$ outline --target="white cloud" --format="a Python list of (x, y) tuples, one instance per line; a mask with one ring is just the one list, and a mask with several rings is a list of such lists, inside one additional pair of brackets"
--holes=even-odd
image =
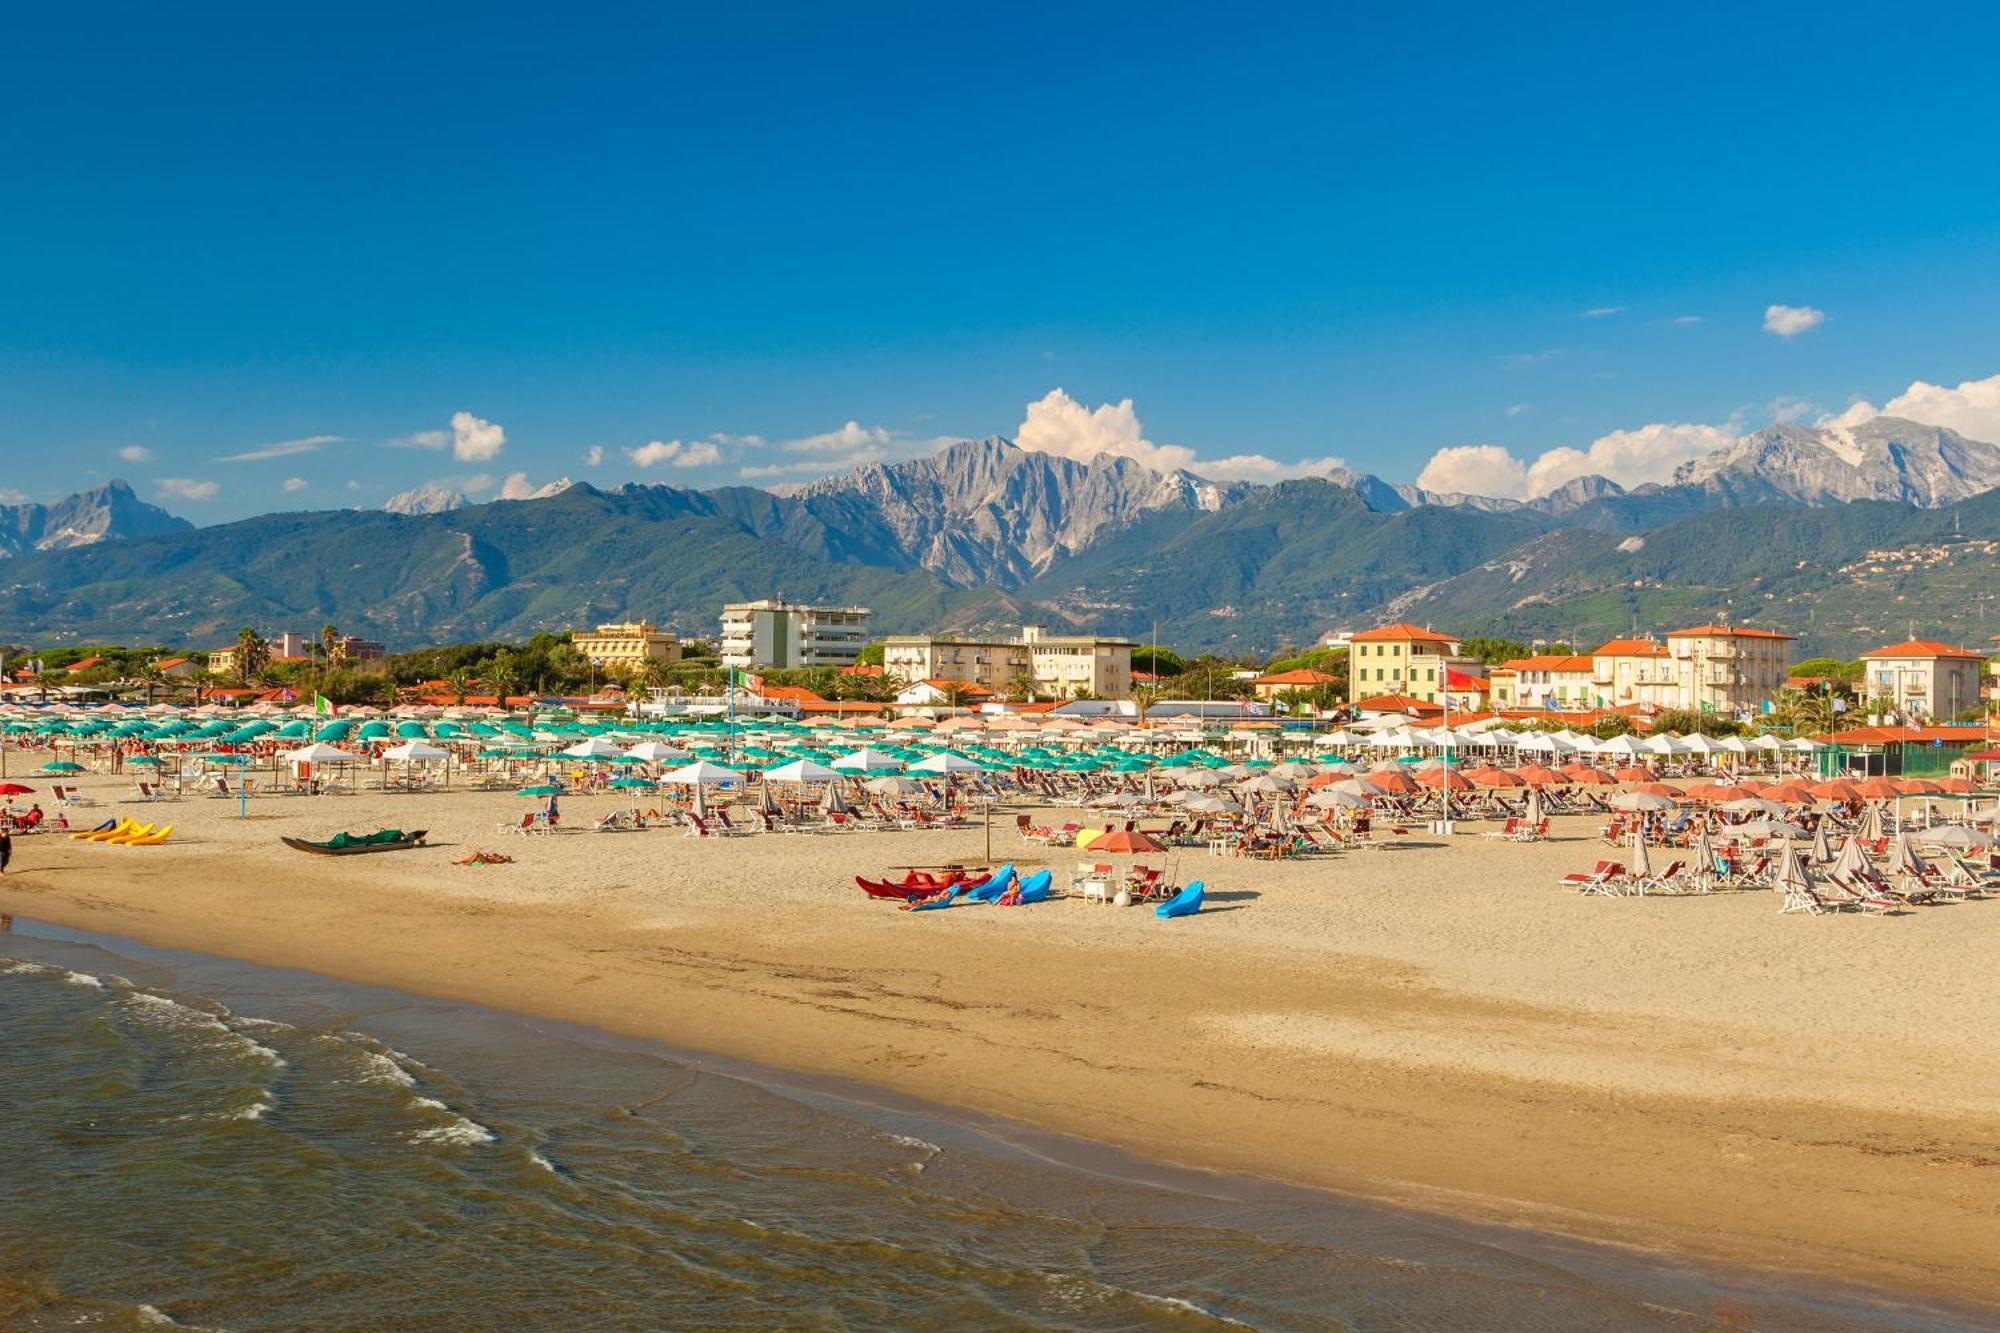
[(633, 464), (642, 469), (664, 464), (685, 468), (711, 465), (720, 461), (720, 450), (714, 443), (706, 441), (683, 442), (679, 440), (661, 441), (656, 440), (635, 448), (623, 450)]
[(1821, 428), (1834, 428), (1849, 429), (1882, 414), (1873, 404), (1863, 399), (1857, 399), (1839, 413), (1822, 414), (1815, 420), (1814, 425)]
[(1521, 499), (1525, 495), (1527, 466), (1503, 446), (1488, 444), (1445, 447), (1436, 451), (1419, 474), (1416, 484), (1427, 490)]
[(1826, 319), (1825, 312), (1812, 307), (1773, 304), (1768, 306), (1764, 314), (1763, 330), (1775, 336), (1788, 339), (1817, 327)]
[(604, 457), (604, 450), (602, 446), (593, 445), (586, 450), (584, 458), (586, 466), (595, 467), (602, 465)]
[(1619, 305), (1594, 307), (1581, 312), (1582, 317), (1594, 319), (1614, 316), (1624, 313), (1626, 307)]
[(1579, 477), (1599, 474), (1627, 488), (1649, 482), (1668, 482), (1677, 466), (1726, 445), (1735, 437), (1731, 426), (1684, 423), (1654, 423), (1636, 429), (1611, 432), (1593, 441), (1586, 449), (1558, 446), (1527, 462), (1500, 445), (1449, 446), (1434, 453), (1416, 480), (1425, 489), (1505, 498), (1528, 499), (1544, 495)]
[(154, 458), (153, 451), (143, 445), (132, 444), (120, 448), (117, 452), (119, 458), (129, 463), (142, 463), (150, 461)]
[(873, 447), (886, 447), (893, 439), (892, 432), (882, 427), (863, 427), (856, 421), (850, 420), (836, 430), (784, 442), (779, 446), (788, 453), (846, 453)]
[(1705, 317), (1697, 314), (1684, 314), (1673, 319), (1672, 323), (1677, 326), (1689, 327), (1705, 323)]
[(205, 501), (217, 496), (220, 487), (215, 481), (184, 478), (158, 478), (154, 483), (161, 496), (193, 501)]
[(489, 474), (482, 473), (469, 475), (454, 482), (448, 479), (427, 482), (426, 485), (444, 488), (455, 487), (467, 493), (477, 493), (492, 490), (498, 483), (498, 479)]
[(451, 418), (453, 456), (460, 462), (484, 462), (498, 457), (505, 445), (505, 431), (499, 424), (487, 421), (467, 411), (457, 411)]
[(0, 504), (18, 505), (28, 503), (30, 496), (25, 492), (11, 488), (0, 488)]
[(441, 450), (451, 443), (452, 437), (451, 432), (443, 430), (425, 430), (384, 441), (388, 447), (399, 448), (422, 448), (436, 450)]
[(1882, 407), (1882, 415), (1894, 416), (1951, 429), (1971, 438), (1991, 443), (2000, 443), (2000, 374), (1980, 380), (1967, 380), (1952, 388), (1918, 380)]
[(1515, 403), (1507, 406), (1504, 410), (1504, 415), (1510, 418), (1518, 417), (1530, 411), (1532, 405), (1527, 403)]
[(515, 472), (507, 476), (502, 484), (499, 498), (507, 500), (521, 500), (531, 498), (536, 490), (525, 472)]
[(1319, 474), (1343, 465), (1341, 459), (1331, 457), (1288, 463), (1253, 453), (1203, 460), (1188, 446), (1156, 443), (1146, 438), (1130, 398), (1089, 409), (1057, 387), (1042, 398), (1026, 405), (1026, 415), (1016, 432), (1015, 443), (1025, 450), (1048, 453), (1086, 462), (1105, 456), (1127, 457), (1160, 471), (1185, 469), (1211, 479), (1270, 481)]
[(1807, 399), (1789, 395), (1780, 395), (1768, 404), (1767, 409), (1773, 421), (1780, 422), (1793, 422), (1802, 420), (1816, 412), (1816, 405)]
[(304, 478), (294, 476), (284, 479), (281, 488), (284, 493), (295, 493), (304, 489), (308, 484)]
[(316, 435), (277, 442), (239, 453), (220, 457), (214, 461), (233, 463), (265, 461), (315, 452), (330, 444), (341, 442), (342, 437), (334, 435)]

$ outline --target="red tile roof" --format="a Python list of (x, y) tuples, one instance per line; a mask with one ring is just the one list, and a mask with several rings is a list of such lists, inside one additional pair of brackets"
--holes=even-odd
[(758, 693), (767, 699), (805, 703), (824, 700), (822, 696), (807, 687), (775, 684), (763, 684), (758, 687)]
[(1252, 681), (1252, 685), (1278, 685), (1315, 686), (1336, 683), (1337, 677), (1312, 669), (1301, 668), (1257, 677)]
[(1820, 739), (1844, 745), (1903, 743), (1928, 744), (1935, 739), (1948, 743), (1983, 744), (1989, 739), (1984, 729), (1972, 726), (1960, 727), (1919, 726), (1911, 727), (1865, 726), (1831, 734)]
[(1791, 640), (1797, 637), (1777, 632), (1741, 626), (1714, 625), (1710, 624), (1667, 632), (1667, 638), (1684, 637), (1732, 637)]
[(1456, 691), (1473, 690), (1483, 692), (1490, 690), (1489, 682), (1482, 677), (1455, 670), (1446, 670), (1446, 688)]
[(1528, 670), (1561, 671), (1590, 671), (1594, 669), (1593, 658), (1585, 655), (1548, 655), (1544, 654), (1503, 662), (1500, 667), (1513, 671)]
[(1352, 635), (1352, 642), (1403, 641), (1450, 644), (1458, 641), (1450, 636), (1405, 622), (1400, 622)]
[(1860, 656), (1864, 659), (1891, 658), (1944, 658), (1982, 660), (1987, 654), (1938, 641), (1911, 639), (1899, 643), (1863, 652)]
[(101, 656), (94, 655), (72, 662), (67, 666), (66, 671), (71, 674), (76, 674), (100, 665), (104, 660)]
[(1423, 701), (1412, 696), (1397, 694), (1386, 694), (1357, 700), (1353, 706), (1359, 710), (1381, 712), (1442, 712), (1442, 705)]
[(1632, 656), (1663, 657), (1668, 655), (1665, 645), (1657, 641), (1644, 638), (1616, 638), (1601, 645), (1593, 651), (1593, 656)]

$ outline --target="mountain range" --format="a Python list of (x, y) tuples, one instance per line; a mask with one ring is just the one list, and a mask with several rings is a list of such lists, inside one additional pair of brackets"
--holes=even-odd
[(1590, 476), (1531, 500), (1437, 494), (1347, 471), (1268, 485), (1222, 483), (1113, 456), (1080, 461), (989, 439), (958, 442), (925, 459), (873, 465), (793, 489), (551, 486), (529, 498), (473, 504), (442, 488), (399, 495), (388, 510), (271, 514), (197, 530), (115, 483), (51, 506), (8, 509), (0, 550), (0, 632), (13, 639), (161, 639), (195, 647), (226, 641), (243, 623), (274, 631), (329, 621), (404, 646), (643, 617), (707, 638), (721, 602), (765, 595), (870, 605), (878, 632), (1006, 629), (1024, 622), (1159, 640), (1183, 649), (1260, 653), (1387, 617), (1450, 625), (1459, 632), (1584, 639), (1723, 616), (1799, 633), (1803, 650), (1849, 652), (1917, 630), (1983, 644), (2000, 531), (2000, 448), (1933, 426), (1880, 417), (1850, 428), (1773, 425), (1683, 466), (1670, 483), (1628, 487)]

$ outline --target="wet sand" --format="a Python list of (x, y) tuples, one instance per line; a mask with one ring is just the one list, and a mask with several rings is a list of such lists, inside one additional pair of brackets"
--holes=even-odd
[[(1943, 1297), (2000, 1302), (2000, 998), (1990, 981), (2000, 950), (2000, 900), (1941, 907), (1890, 919), (1778, 917), (1769, 892), (1686, 899), (1582, 899), (1554, 888), (1554, 877), (1595, 859), (1594, 822), (1564, 819), (1541, 847), (1410, 835), (1386, 850), (1275, 865), (1179, 853), (1178, 878), (1208, 880), (1211, 906), (1192, 921), (1081, 903), (908, 914), (863, 898), (848, 876), (915, 862), (978, 859), (980, 831), (691, 839), (674, 830), (520, 838), (495, 831), (523, 802), (487, 793), (258, 799), (239, 820), (234, 802), (198, 799), (147, 807), (114, 803), (128, 784), (85, 780), (112, 812), (177, 823), (172, 843), (134, 850), (25, 837), (0, 888), (0, 911), (580, 1022), (785, 1068), (849, 1078), (1114, 1144), (1165, 1161), (1253, 1172), (1457, 1214)], [(430, 828), (432, 848), (342, 859), (302, 856), (276, 840), (387, 826)], [(995, 854), (1068, 871), (1077, 854), (1025, 845), (996, 819)], [(477, 846), (517, 856), (512, 866), (460, 868), (449, 862)], [(581, 796), (564, 804), (573, 825), (627, 802)]]

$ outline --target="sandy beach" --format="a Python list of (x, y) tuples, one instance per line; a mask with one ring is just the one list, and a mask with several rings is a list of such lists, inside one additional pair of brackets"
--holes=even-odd
[[(1411, 835), (1382, 850), (1277, 864), (1217, 858), (1192, 850), (1154, 860), (1210, 885), (1209, 908), (1191, 921), (1077, 902), (911, 914), (863, 898), (850, 878), (905, 864), (980, 859), (981, 831), (692, 839), (673, 829), (524, 838), (495, 831), (524, 802), (491, 792), (258, 798), (241, 819), (235, 802), (200, 798), (140, 807), (124, 779), (83, 779), (106, 813), (174, 822), (173, 841), (155, 848), (96, 846), (45, 835), (18, 839), (0, 911), (574, 1021), (808, 1073), (841, 1076), (1122, 1146), (1161, 1160), (1248, 1171), (1449, 1212), (1748, 1265), (1816, 1273), (1918, 1294), (2000, 1304), (2000, 902), (1969, 902), (1885, 918), (1781, 918), (1769, 891), (1690, 898), (1578, 898), (1552, 883), (1596, 856), (1595, 821), (1564, 818), (1541, 846)], [(318, 837), (385, 826), (430, 829), (430, 848), (354, 858), (310, 858), (279, 845), (279, 834)], [(1060, 883), (1078, 854), (1022, 844), (1007, 815), (992, 830), (995, 857), (1055, 866)], [(564, 802), (572, 826), (629, 802), (581, 795)], [(509, 866), (452, 866), (475, 847), (515, 856)]]

